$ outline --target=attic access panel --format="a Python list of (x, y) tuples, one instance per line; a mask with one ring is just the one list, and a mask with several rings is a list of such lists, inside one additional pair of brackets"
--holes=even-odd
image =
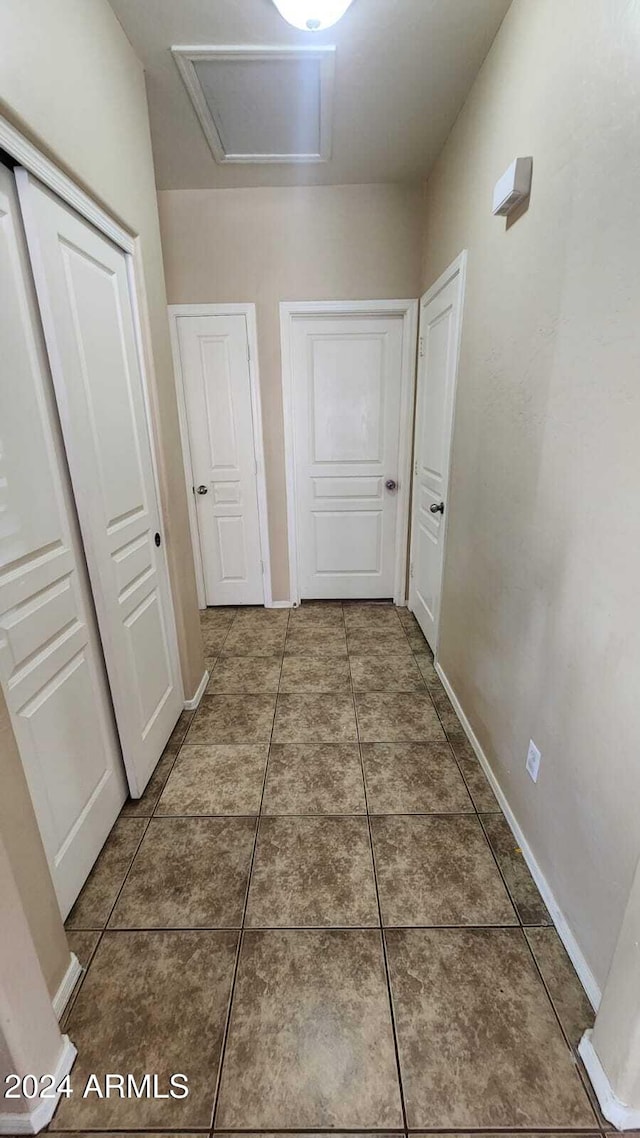
[(174, 46), (171, 50), (215, 159), (219, 163), (313, 163), (329, 161), (331, 152), (331, 118), (335, 47)]

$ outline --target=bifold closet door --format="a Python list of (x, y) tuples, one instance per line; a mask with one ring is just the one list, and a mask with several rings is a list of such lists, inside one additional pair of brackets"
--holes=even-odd
[(23, 170), (17, 170), (16, 177), (52, 373), (125, 765), (132, 795), (141, 795), (183, 705), (168, 575), (157, 498), (144, 389), (137, 349), (126, 254)]
[(90, 870), (126, 798), (124, 772), (74, 510), (52, 389), (24, 243), (13, 175), (0, 163), (0, 337), (3, 359), (0, 387), (0, 677), (61, 911), (66, 917)]

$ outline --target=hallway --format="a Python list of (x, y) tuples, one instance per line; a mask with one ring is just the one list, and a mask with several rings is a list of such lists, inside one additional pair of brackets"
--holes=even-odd
[[(594, 1017), (519, 851), (433, 667), (431, 653), (411, 613), (386, 604), (309, 603), (298, 609), (209, 610), (201, 616), (211, 681), (196, 713), (183, 713), (143, 799), (127, 803), (67, 922), (70, 947), (88, 968), (63, 1023), (80, 1052), (71, 1079), (74, 1094), (60, 1103), (51, 1130), (350, 1130), (606, 1130), (591, 1106), (574, 1048)], [(183, 1100), (81, 1096), (90, 1073), (157, 1074), (159, 1090), (166, 1093), (171, 1073), (187, 1074), (190, 1094)]]

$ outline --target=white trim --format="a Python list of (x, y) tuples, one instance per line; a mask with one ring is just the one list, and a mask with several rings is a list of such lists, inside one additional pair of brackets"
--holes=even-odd
[[(451, 478), (457, 390), (466, 284), (467, 251), (463, 250), (434, 283), (420, 298), (418, 310), (418, 334), (419, 341), (422, 334), (422, 310), (458, 275), (458, 326), (456, 331), (455, 364), (453, 387), (451, 394), (451, 413), (446, 484), (444, 488), (449, 500), (449, 490)], [(448, 500), (443, 518), (442, 537), (442, 559), (441, 592), (444, 574), (450, 510)], [(410, 565), (414, 560), (414, 544), (417, 539), (417, 528), (413, 516), (410, 520)], [(434, 654), (437, 654), (440, 627), (441, 595), (438, 602), (437, 622), (435, 632)], [(424, 366), (418, 357), (416, 381), (416, 401), (417, 403), (419, 385)], [(416, 447), (416, 437), (418, 426), (417, 421), (414, 425), (414, 455)], [(417, 502), (413, 501), (412, 515), (415, 510)]]
[[(208, 144), (217, 163), (222, 164), (294, 164), (327, 162), (331, 156), (331, 142), (335, 54), (336, 48), (332, 45), (201, 45), (181, 46), (173, 45), (170, 49), (196, 113)], [(315, 59), (320, 63), (319, 123), (320, 146), (317, 152), (276, 154), (264, 153), (230, 153), (226, 151), (212, 112), (205, 98), (194, 63), (213, 59), (227, 61), (243, 60), (252, 61), (270, 60)]]
[(282, 601), (273, 601), (266, 607), (273, 608), (286, 609), (294, 607), (290, 600)]
[(190, 699), (184, 701), (184, 708), (187, 710), (193, 710), (197, 708), (209, 682), (210, 674), (206, 669), (193, 697)]
[(78, 959), (75, 953), (71, 952), (69, 964), (60, 985), (53, 998), (52, 1003), (54, 1012), (58, 1020), (60, 1020), (78, 980), (83, 972), (83, 968)]
[(553, 922), (593, 1008), (597, 1011), (601, 998), (601, 990), (555, 897), (531, 849), (509, 803), (469, 722), (454, 691), (441, 666), (436, 659), (435, 669), (451, 701), (465, 733), (474, 750), (516, 840), (537, 887), (548, 909)]
[(134, 253), (135, 237), (117, 222), (10, 123), (7, 119), (0, 115), (0, 146), (22, 166), (36, 177), (66, 203), (94, 225), (127, 253)]
[(194, 484), (184, 381), (178, 335), (178, 319), (187, 317), (228, 316), (242, 315), (245, 320), (249, 353), (249, 370), (253, 441), (256, 470), (260, 548), (263, 565), (263, 600), (265, 607), (273, 607), (268, 512), (263, 436), (262, 407), (261, 403), (256, 310), (254, 302), (229, 304), (177, 304), (168, 306), (170, 328), (184, 466), (189, 508), (189, 518), (198, 592), (198, 603), (203, 610), (206, 606), (203, 558), (193, 491)]
[(578, 1050), (598, 1100), (599, 1105), (603, 1115), (617, 1130), (622, 1131), (640, 1129), (640, 1109), (630, 1107), (617, 1098), (612, 1088), (607, 1075), (593, 1046), (593, 1033), (590, 1028), (583, 1035), (578, 1046)]
[(282, 392), (284, 420), (290, 603), (293, 607), (301, 603), (298, 566), (298, 547), (296, 509), (295, 444), (291, 332), (295, 316), (350, 315), (403, 316), (403, 352), (402, 359), (398, 491), (394, 585), (394, 603), (403, 607), (406, 603), (406, 586), (408, 519), (411, 477), (412, 424), (415, 393), (415, 371), (418, 301), (414, 299), (399, 300), (280, 302), (280, 327), (282, 370)]
[[(37, 1134), (51, 1121), (61, 1097), (59, 1093), (50, 1098), (34, 1100), (34, 1105), (29, 1112), (0, 1113), (0, 1134), (15, 1135), (30, 1134)], [(62, 1035), (62, 1049), (54, 1070), (46, 1073), (52, 1075), (54, 1082), (53, 1086), (58, 1086), (65, 1076), (69, 1074), (77, 1056), (77, 1050), (67, 1035)]]

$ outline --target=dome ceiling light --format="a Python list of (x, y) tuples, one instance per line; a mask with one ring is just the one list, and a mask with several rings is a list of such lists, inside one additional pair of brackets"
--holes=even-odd
[(322, 31), (336, 24), (343, 17), (353, 0), (272, 0), (283, 18), (291, 25), (304, 31)]

